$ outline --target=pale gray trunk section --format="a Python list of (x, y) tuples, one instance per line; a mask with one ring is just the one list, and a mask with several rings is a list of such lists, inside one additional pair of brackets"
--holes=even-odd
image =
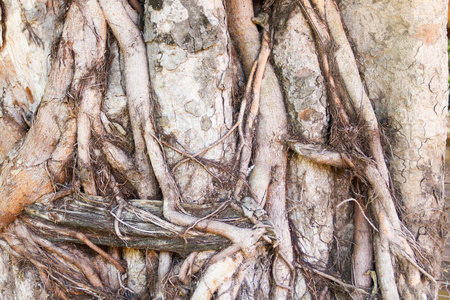
[[(365, 79), (369, 95), (374, 104), (379, 120), (385, 127), (390, 144), (386, 145), (389, 166), (397, 199), (400, 216), (421, 248), (423, 257), (417, 254), (417, 259), (422, 263), (425, 269), (438, 279), (439, 276), (444, 237), (443, 204), (444, 206), (443, 170), (446, 135), (445, 119), (448, 107), (448, 78), (446, 26), (447, 22), (447, 1), (379, 1), (365, 0), (359, 1), (343, 0), (340, 4), (344, 21), (355, 46), (360, 67)], [(398, 274), (404, 298), (418, 299), (418, 295), (409, 295), (402, 283), (402, 275)]]
[[(158, 112), (156, 122), (169, 143), (186, 153), (193, 154), (209, 146), (226, 134), (232, 125), (232, 81), (230, 48), (224, 7), (222, 1), (207, 1), (176, 0), (172, 1), (164, 1), (161, 6), (147, 0), (144, 37), (147, 47), (151, 81)], [(218, 193), (221, 185), (200, 165), (191, 161), (181, 165), (173, 172), (185, 200), (191, 202), (201, 202), (208, 198), (226, 195)], [(200, 156), (213, 161), (226, 162), (234, 152), (234, 138), (230, 138)], [(172, 166), (185, 157), (166, 147), (167, 162)], [(206, 166), (215, 174), (220, 174), (217, 169)]]

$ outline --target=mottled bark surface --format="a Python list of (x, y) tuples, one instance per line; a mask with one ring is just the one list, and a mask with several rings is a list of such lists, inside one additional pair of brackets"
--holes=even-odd
[[(226, 29), (226, 19), (224, 5), (219, 1), (174, 1), (163, 5), (161, 9), (155, 9), (151, 4), (145, 16), (145, 25), (144, 36), (150, 68), (150, 74), (155, 101), (158, 107), (155, 120), (170, 145), (184, 152), (192, 155), (207, 148), (224, 135), (233, 125), (233, 116), (232, 97), (233, 93), (232, 80), (234, 75), (232, 66), (230, 41)], [(217, 197), (226, 198), (226, 190), (221, 187), (223, 181), (229, 180), (218, 165), (223, 164), (230, 164), (236, 143), (232, 135), (226, 141), (208, 150), (199, 157), (209, 161), (205, 163), (207, 168), (192, 160), (177, 164), (187, 157), (166, 146), (166, 156), (169, 164), (176, 167), (173, 172), (185, 200), (194, 203), (204, 202)]]
[[(368, 91), (380, 121), (383, 125), (389, 142), (386, 148), (400, 216), (420, 248), (420, 255), (427, 270), (437, 278), (439, 277), (445, 231), (445, 220), (442, 210), (444, 203), (443, 174), (446, 136), (445, 118), (447, 114), (447, 83), (448, 73), (446, 65), (447, 55), (445, 47), (447, 43), (445, 26), (447, 17), (442, 11), (446, 6), (445, 0), (426, 5), (422, 2), (398, 3), (383, 1), (376, 3), (362, 1), (356, 4), (352, 1), (342, 1), (341, 6), (344, 18), (357, 51), (360, 67), (364, 74)], [(413, 299), (418, 297), (406, 291), (403, 297)], [(399, 266), (398, 276), (407, 271), (403, 266)]]
[(0, 0), (0, 271), (0, 299), (203, 299), (432, 299), (437, 295), (445, 233), (443, 202), (443, 173), (448, 77), (445, 30), (447, 4), (442, 0), (433, 3), (380, 1), (284, 0), (280, 1), (106, 0)]

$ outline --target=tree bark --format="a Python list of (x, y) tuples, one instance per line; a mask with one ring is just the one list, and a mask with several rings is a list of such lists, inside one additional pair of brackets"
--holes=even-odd
[(126, 0), (0, 0), (0, 270), (0, 299), (73, 299), (102, 297), (108, 299), (350, 299), (432, 299), (437, 297), (445, 235), (443, 169), (448, 101), (448, 75), (446, 34), (446, 1), (422, 2), (303, 0), (260, 1)]

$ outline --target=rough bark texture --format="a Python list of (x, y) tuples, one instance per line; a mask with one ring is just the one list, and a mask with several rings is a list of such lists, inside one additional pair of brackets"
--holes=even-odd
[[(445, 0), (426, 4), (421, 2), (395, 3), (388, 1), (380, 1), (376, 3), (369, 1), (341, 1), (343, 17), (355, 46), (361, 71), (363, 71), (369, 95), (374, 104), (380, 123), (385, 126), (385, 132), (388, 138), (387, 153), (400, 216), (420, 247), (426, 268), (434, 277), (439, 277), (445, 231), (445, 221), (442, 209), (444, 204), (443, 173), (446, 136), (445, 121), (447, 110), (448, 71), (446, 66), (447, 56), (445, 46), (447, 42), (445, 26), (446, 15), (442, 11), (447, 9)], [(407, 284), (403, 282), (402, 273), (408, 271), (402, 266), (398, 266), (398, 274), (402, 296), (406, 299), (417, 299), (418, 295), (410, 294)], [(430, 295), (437, 292), (435, 288), (431, 288)], [(423, 287), (424, 293), (428, 289)]]
[(448, 78), (445, 31), (446, 1), (423, 2), (328, 0), (237, 1), (151, 0), (0, 0), (0, 256), (0, 299), (78, 299), (82, 297), (156, 299), (363, 299), (371, 294), (378, 299), (432, 299), (437, 295), (445, 233), (443, 175)]
[[(34, 120), (37, 107), (41, 101), (48, 80), (48, 76), (51, 66), (51, 54), (55, 40), (61, 35), (63, 22), (60, 18), (64, 12), (60, 7), (63, 1), (54, 1), (56, 9), (54, 10), (43, 2), (27, 1), (3, 1), (2, 12), (3, 35), (0, 65), (0, 84), (2, 92), (1, 127), (2, 136), (1, 140), (0, 161), (4, 164), (7, 155), (15, 146), (25, 134), (28, 127), (27, 122), (31, 124)], [(2, 271), (1, 294), (2, 299), (44, 299), (49, 296), (42, 285), (36, 284), (41, 281), (37, 272), (28, 265), (24, 268), (24, 261), (6, 244), (2, 242), (2, 250), (0, 267)], [(48, 175), (39, 175), (48, 178)]]
[[(298, 134), (311, 143), (322, 143), (326, 141), (327, 128), (329, 119), (327, 108), (325, 83), (320, 68), (312, 32), (299, 6), (290, 1), (283, 1), (279, 10), (280, 18), (275, 31), (273, 52), (275, 65), (279, 73), (283, 87), (287, 109), (294, 132)], [(333, 203), (337, 198), (333, 194), (335, 190), (332, 169), (315, 164), (295, 154), (290, 156), (287, 177), (287, 192), (289, 217), (295, 234), (297, 247), (305, 254), (305, 261), (322, 269), (327, 267), (334, 233), (333, 216)], [(298, 268), (294, 298), (308, 297), (309, 293), (306, 287), (305, 278)]]
[[(226, 134), (233, 124), (232, 93), (233, 93), (232, 80), (234, 75), (232, 67), (230, 42), (226, 29), (225, 10), (222, 1), (185, 1), (177, 0), (163, 4), (161, 9), (156, 8), (150, 3), (146, 8), (144, 37), (147, 48), (152, 86), (157, 107), (156, 122), (161, 129), (161, 133), (169, 144), (185, 153), (192, 155), (210, 146)], [(192, 203), (203, 203), (216, 197), (226, 198), (226, 190), (222, 187), (228, 179), (223, 176), (223, 168), (228, 167), (234, 151), (234, 140), (232, 135), (222, 143), (210, 149), (197, 158), (205, 161), (203, 166), (192, 160), (176, 165), (181, 160), (187, 157), (169, 148), (165, 148), (168, 163), (176, 168), (173, 172), (185, 200)]]

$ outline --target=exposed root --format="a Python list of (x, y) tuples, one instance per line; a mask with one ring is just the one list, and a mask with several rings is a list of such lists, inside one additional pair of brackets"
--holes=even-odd
[(126, 272), (126, 269), (122, 265), (120, 261), (111, 256), (99, 247), (90, 241), (83, 233), (76, 231), (68, 229), (59, 229), (55, 227), (33, 219), (25, 217), (24, 216), (21, 220), (29, 226), (33, 226), (42, 230), (50, 230), (55, 232), (59, 235), (64, 236), (76, 238), (85, 244), (115, 266), (122, 274)]
[(199, 253), (194, 251), (193, 253), (192, 251), (184, 261), (177, 276), (180, 281), (185, 285), (189, 284), (192, 273), (190, 271), (195, 260), (198, 254)]
[[(259, 60), (255, 60), (248, 77), (246, 87), (242, 99), (239, 112), (237, 123), (239, 127), (238, 128), (240, 142), (238, 148), (236, 158), (237, 162), (241, 162), (241, 155), (244, 147), (248, 141), (246, 140), (244, 132), (244, 117), (246, 110), (247, 106), (247, 102), (250, 102), (251, 98), (252, 89), (254, 76), (257, 66)], [(240, 170), (242, 175), (240, 176), (245, 176), (248, 174), (242, 174), (242, 170)], [(246, 167), (248, 169), (248, 163)]]
[[(254, 123), (258, 114), (260, 103), (261, 83), (269, 56), (270, 52), (268, 35), (266, 31), (264, 31), (262, 44), (260, 53), (254, 65), (256, 68), (255, 77), (253, 81), (253, 95), (252, 101), (245, 126), (245, 130), (243, 134), (243, 138), (239, 147), (240, 153), (240, 164), (239, 173), (242, 180), (246, 180), (250, 160), (252, 155), (253, 126)], [(254, 67), (253, 66), (250, 72), (251, 77)], [(249, 77), (249, 83), (252, 82)], [(247, 97), (244, 94), (244, 99)]]
[(128, 0), (130, 5), (135, 9), (138, 14), (142, 15), (144, 11), (143, 10), (143, 9), (140, 4), (137, 0)]
[[(259, 54), (258, 66), (256, 71), (253, 91), (254, 97), (248, 118), (248, 123), (244, 133), (244, 138), (247, 144), (253, 123), (259, 108), (258, 123), (256, 130), (256, 139), (263, 142), (256, 145), (254, 156), (254, 167), (249, 178), (250, 191), (259, 205), (266, 208), (270, 220), (276, 229), (276, 233), (279, 238), (279, 249), (289, 261), (293, 261), (293, 252), (287, 218), (285, 214), (285, 184), (287, 153), (282, 141), (287, 132), (287, 125), (286, 112), (282, 92), (273, 68), (269, 63), (265, 66), (270, 51), (268, 27), (263, 28), (263, 37), (261, 42), (258, 30), (251, 20), (254, 15), (252, 1), (240, 1), (230, 0), (228, 3), (229, 27), (232, 38), (236, 43), (239, 52), (242, 58), (243, 68), (248, 77), (251, 72), (253, 64)], [(287, 264), (282, 260), (276, 260), (274, 263), (276, 282), (284, 286), (289, 286), (292, 274)], [(275, 299), (284, 299), (288, 297), (287, 289), (275, 286), (272, 292)], [(242, 149), (240, 172), (245, 171), (248, 166), (248, 158), (244, 153), (249, 149), (245, 145)], [(259, 77), (264, 73), (264, 78)]]
[(111, 263), (118, 269), (120, 273), (125, 274), (126, 270), (119, 261), (100, 248), (89, 240), (85, 235), (80, 232), (75, 232), (75, 237), (79, 239), (81, 241), (99, 254), (104, 258)]
[(191, 252), (187, 258), (184, 261), (177, 276), (178, 278), (183, 284), (188, 285), (191, 281), (191, 277), (201, 269), (205, 264), (210, 262), (209, 260), (217, 251), (203, 251), (201, 252)]
[(16, 222), (8, 227), (5, 232), (4, 237), (15, 251), (29, 259), (38, 269), (50, 290), (54, 290), (64, 299), (69, 295), (78, 295), (85, 292), (91, 295), (96, 296), (111, 297), (112, 295), (108, 293), (99, 277), (97, 270), (92, 267), (92, 263), (89, 258), (85, 256), (80, 252), (75, 250), (65, 249), (37, 236), (27, 229), (18, 219)]
[(234, 275), (223, 282), (217, 291), (217, 300), (232, 300), (237, 299), (238, 294), (243, 282), (248, 272), (249, 263), (244, 261), (238, 268)]
[[(161, 143), (162, 144), (171, 149), (179, 153), (184, 156), (185, 156), (194, 161), (203, 167), (205, 171), (221, 183), (223, 182), (204, 165), (206, 164), (203, 163), (194, 156), (186, 153), (180, 150), (175, 147), (164, 141), (160, 141)], [(176, 168), (172, 168), (172, 172), (174, 169)]]
[(223, 282), (225, 282), (231, 278), (245, 258), (241, 253), (238, 253), (233, 256), (230, 256), (210, 265), (203, 275), (197, 286), (195, 291), (190, 300), (209, 300)]
[(361, 118), (364, 122), (367, 129), (367, 134), (370, 141), (370, 149), (384, 180), (389, 183), (389, 172), (386, 165), (384, 157), (384, 152), (381, 143), (378, 124), (375, 114), (368, 96), (362, 83), (360, 75), (354, 55), (345, 33), (337, 6), (332, 0), (326, 0), (325, 5), (326, 19), (330, 34), (334, 42), (338, 48), (334, 53), (334, 57), (342, 80), (343, 80), (346, 90), (350, 97), (351, 102), (354, 107), (360, 114)]
[[(138, 170), (142, 175), (145, 182), (154, 182), (152, 168), (146, 153), (146, 142), (143, 129), (150, 126), (151, 120), (150, 107), (154, 104), (150, 103), (150, 98), (148, 66), (144, 44), (139, 30), (130, 18), (119, 0), (101, 0), (100, 3), (108, 23), (117, 39), (124, 56), (125, 66), (126, 93), (127, 91), (129, 112), (135, 147), (135, 163)], [(151, 197), (155, 195), (155, 191), (150, 189), (146, 192), (146, 196)], [(150, 148), (147, 144), (147, 150), (150, 155)]]
[(167, 281), (171, 266), (172, 260), (172, 254), (169, 252), (163, 252), (163, 251), (159, 253), (159, 254), (158, 277), (156, 287), (156, 299), (165, 299), (164, 294), (164, 288)]
[[(370, 294), (368, 292), (355, 286), (348, 284), (344, 282), (338, 278), (335, 277), (319, 270), (315, 269), (311, 267), (308, 267), (308, 269), (321, 276), (336, 283), (346, 290), (350, 295), (351, 293), (351, 291), (355, 290), (362, 294), (366, 295)], [(301, 268), (303, 268), (302, 265)]]
[[(38, 269), (46, 288), (62, 299), (88, 294), (100, 298), (120, 297), (111, 291), (121, 288), (123, 293), (132, 291), (122, 281), (122, 276), (110, 281), (104, 274), (109, 272), (99, 268), (86, 253), (57, 242), (77, 242), (100, 261), (106, 260), (124, 275), (127, 271), (115, 250), (109, 252), (98, 246), (133, 246), (160, 251), (155, 299), (163, 299), (172, 263), (171, 251), (184, 252), (194, 250), (183, 263), (177, 278), (185, 285), (190, 284), (191, 277), (202, 268), (206, 268), (190, 299), (235, 299), (251, 264), (257, 262), (256, 254), (267, 255), (261, 239), (276, 248), (271, 273), (265, 269), (267, 277), (272, 276), (271, 299), (289, 299), (293, 290), (292, 283), (295, 272), (292, 247), (286, 212), (287, 120), (282, 91), (270, 61), (270, 42), (267, 21), (270, 15), (264, 14), (263, 20), (253, 18), (263, 27), (260, 31), (251, 21), (253, 16), (253, 1), (228, 0), (230, 31), (241, 57), (248, 79), (237, 121), (227, 133), (211, 145), (194, 154), (186, 153), (161, 140), (156, 129), (154, 103), (151, 97), (147, 54), (141, 31), (135, 26), (143, 8), (136, 0), (86, 0), (71, 2), (62, 38), (36, 119), (21, 145), (5, 159), (0, 175), (0, 218), (0, 230), (5, 228), (4, 236), (13, 249), (30, 260)], [(338, 151), (287, 140), (292, 150), (316, 163), (341, 168), (349, 168), (367, 181), (375, 196), (369, 204), (377, 220), (378, 230), (366, 215), (364, 201), (355, 196), (355, 217), (354, 286), (324, 272), (310, 268), (318, 275), (337, 284), (350, 294), (366, 296), (370, 281), (361, 284), (359, 279), (371, 265), (357, 266), (363, 260), (372, 261), (372, 249), (357, 249), (371, 244), (369, 237), (370, 224), (376, 232), (374, 239), (377, 270), (383, 299), (400, 299), (395, 277), (395, 264), (407, 269), (407, 285), (420, 286), (423, 275), (437, 285), (437, 280), (417, 262), (411, 240), (407, 238), (395, 207), (376, 118), (343, 27), (337, 6), (333, 0), (298, 0), (317, 36), (319, 54), (336, 125), (346, 129), (359, 117), (369, 148), (361, 147), (349, 141)], [(182, 197), (166, 160), (162, 144), (186, 156), (172, 168), (191, 160), (203, 166), (208, 173), (222, 183), (200, 156), (232, 135), (238, 128), (240, 137), (237, 155), (240, 177), (234, 192), (235, 198), (242, 197), (240, 210), (256, 226), (251, 229), (249, 224), (234, 225), (212, 218), (231, 203), (223, 202), (213, 213), (188, 214), (181, 204)], [(105, 75), (107, 30), (106, 23), (110, 26), (123, 54), (126, 92), (134, 146), (134, 158), (129, 157), (127, 151), (114, 144), (114, 132), (126, 137), (127, 131), (109, 120), (101, 111)], [(0, 161), (25, 134), (25, 128), (0, 117), (0, 133), (4, 127), (8, 131), (0, 134)], [(58, 185), (65, 182), (68, 163), (72, 160), (75, 144), (77, 148), (77, 166), (73, 180), (81, 183), (85, 196), (79, 190), (79, 185), (72, 189), (88, 200), (81, 204), (68, 196), (72, 191), (57, 192)], [(132, 185), (141, 199), (125, 201), (116, 181), (116, 174), (126, 185)], [(99, 184), (93, 156), (109, 164), (102, 171), (106, 182)], [(113, 190), (118, 206), (111, 208), (114, 202), (93, 196), (106, 194), (99, 186)], [(22, 209), (40, 199), (49, 209), (37, 204), (27, 209), (29, 215), (16, 219)], [(164, 202), (148, 201), (154, 212), (141, 203), (158, 195), (160, 186)], [(149, 246), (142, 241), (143, 237), (158, 240)], [(38, 44), (42, 42), (31, 29), (30, 36)], [(322, 289), (321, 299), (326, 299), (327, 287)], [(76, 227), (78, 231), (61, 227), (66, 225)], [(251, 159), (254, 165), (247, 180)], [(267, 0), (265, 11), (274, 3)], [(58, 197), (64, 204), (52, 203)], [(57, 5), (51, 0), (48, 7)], [(358, 237), (358, 229), (365, 232)], [(195, 245), (204, 241), (209, 245)], [(152, 252), (155, 266), (156, 252)], [(258, 143), (252, 144), (255, 136)]]
[[(412, 249), (402, 234), (401, 223), (398, 217), (389, 185), (389, 173), (387, 168), (381, 143), (377, 119), (361, 79), (354, 55), (345, 33), (337, 6), (334, 1), (328, 0), (315, 3), (320, 6), (316, 11), (308, 0), (300, 0), (299, 2), (320, 41), (320, 45), (328, 55), (333, 55), (329, 60), (324, 55), (322, 60), (326, 75), (329, 74), (328, 67), (328, 63), (332, 58), (336, 62), (339, 78), (344, 86), (354, 110), (358, 112), (364, 124), (371, 154), (365, 155), (374, 157), (375, 164), (368, 162), (363, 172), (365, 177), (368, 181), (376, 194), (376, 199), (371, 203), (379, 223), (380, 237), (376, 239), (376, 251), (378, 276), (382, 282), (381, 288), (384, 299), (398, 299), (399, 295), (396, 287), (393, 266), (394, 262), (389, 244), (395, 241), (412, 261)], [(328, 155), (327, 158), (336, 165), (343, 162), (338, 158)], [(334, 80), (330, 75), (327, 76), (330, 85), (335, 89)], [(410, 272), (412, 282), (417, 282), (417, 274)], [(338, 107), (338, 111), (342, 111), (339, 101), (334, 101)], [(343, 120), (348, 120), (345, 114)], [(361, 154), (361, 150), (354, 148)], [(317, 11), (322, 15), (319, 18)], [(314, 156), (308, 152), (309, 157)], [(332, 45), (337, 45), (333, 50)], [(325, 19), (323, 23), (320, 18)]]
[[(100, 123), (100, 119), (101, 100), (102, 96), (99, 84), (99, 77), (98, 66), (104, 64), (105, 56), (107, 27), (100, 8), (97, 1), (86, 1), (86, 7), (80, 5), (80, 9), (84, 17), (84, 22), (78, 24), (79, 28), (72, 29), (77, 33), (73, 38), (74, 42), (73, 46), (75, 53), (75, 57), (77, 69), (72, 86), (72, 94), (77, 95), (80, 102), (78, 109), (77, 124), (77, 149), (78, 167), (81, 183), (85, 192), (91, 195), (97, 195), (97, 190), (94, 179), (94, 173), (91, 161), (91, 139), (93, 123)], [(87, 52), (89, 55), (82, 55)]]
[(340, 207), (342, 205), (348, 202), (353, 201), (358, 207), (361, 211), (363, 213), (362, 215), (367, 222), (371, 226), (374, 231), (379, 232), (378, 228), (377, 228), (367, 216), (366, 211), (362, 205), (362, 204), (357, 201), (356, 199), (352, 198), (345, 200), (340, 203), (336, 206), (336, 209)]
[[(153, 104), (150, 97), (148, 67), (144, 43), (139, 31), (127, 16), (121, 3), (115, 0), (110, 1), (102, 0), (100, 2), (104, 11), (107, 21), (115, 35), (124, 54), (126, 87), (131, 118), (137, 153), (139, 148), (147, 150), (156, 178), (159, 183), (164, 199), (164, 215), (166, 219), (175, 224), (182, 226), (190, 226), (199, 220), (197, 218), (178, 212), (177, 206), (181, 197), (176, 183), (168, 167), (161, 147), (156, 137), (156, 131), (151, 117), (153, 112)], [(224, 236), (242, 248), (251, 246), (248, 240), (253, 241), (253, 239), (245, 239), (244, 236), (261, 236), (265, 230), (258, 229), (254, 231), (240, 228), (221, 222), (210, 220), (204, 220), (197, 223), (195, 228)]]
[[(354, 244), (352, 256), (352, 282), (358, 287), (365, 289), (369, 289), (372, 285), (372, 280), (368, 273), (371, 270), (373, 270), (373, 247), (371, 230), (370, 226), (373, 225), (367, 217), (367, 209), (365, 206), (365, 201), (364, 197), (360, 195), (359, 182), (355, 180), (354, 184), (355, 196), (356, 197), (353, 210), (354, 212), (354, 239), (353, 237)], [(360, 300), (364, 297), (360, 294), (355, 292), (355, 296)]]
[(292, 141), (287, 141), (288, 146), (294, 151), (301, 156), (310, 160), (318, 164), (327, 165), (332, 166), (338, 168), (353, 168), (354, 164), (346, 153), (341, 153), (327, 149), (322, 146), (310, 144), (303, 144), (298, 142)]
[[(41, 104), (34, 123), (24, 140), (16, 155), (8, 160), (3, 167), (0, 174), (0, 196), (2, 200), (0, 204), (0, 229), (14, 220), (26, 206), (34, 202), (43, 195), (54, 191), (52, 180), (61, 183), (65, 180), (65, 165), (70, 161), (74, 146), (76, 128), (71, 107), (64, 99), (72, 81), (73, 75), (74, 60), (70, 43), (70, 39), (67, 35), (76, 19), (80, 17), (75, 8), (69, 11), (63, 35), (63, 41), (58, 51), (58, 59), (54, 60)], [(58, 171), (49, 178), (47, 171)], [(36, 141), (46, 141), (46, 143), (36, 143)], [(55, 116), (53, 119), (48, 116)]]
[[(209, 146), (194, 154), (180, 153), (188, 158), (183, 159), (178, 162), (172, 167), (172, 171), (176, 170), (182, 164), (191, 160), (196, 160), (195, 158), (211, 149), (220, 144), (228, 138), (241, 124), (238, 120), (232, 127), (225, 135), (215, 142)], [(181, 150), (178, 150), (172, 149), (178, 152)]]

